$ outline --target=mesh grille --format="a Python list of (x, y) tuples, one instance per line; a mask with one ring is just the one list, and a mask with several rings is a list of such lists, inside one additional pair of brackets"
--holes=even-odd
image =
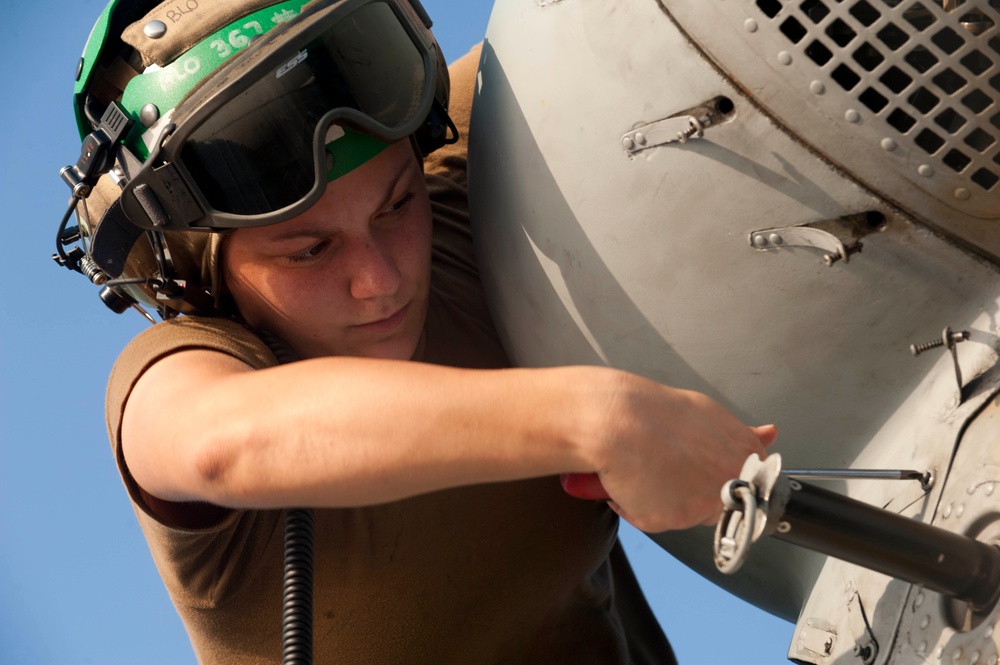
[(765, 19), (773, 23), (787, 41), (797, 46), (845, 92), (887, 124), (886, 133), (924, 153), (940, 167), (952, 172), (980, 191), (1000, 192), (1000, 31), (1000, 0), (967, 3), (963, 0), (807, 0), (801, 1), (755, 0), (756, 7)]

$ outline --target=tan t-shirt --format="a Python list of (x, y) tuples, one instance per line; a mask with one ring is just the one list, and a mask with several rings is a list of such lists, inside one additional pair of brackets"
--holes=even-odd
[[(565, 494), (554, 477), (441, 491), (379, 506), (315, 510), (314, 653), (316, 663), (673, 663), (673, 656), (638, 587), (616, 539), (617, 517), (602, 503), (579, 501)], [(118, 464), (160, 574), (190, 636), (200, 663), (211, 664), (280, 663), (283, 512), (276, 510), (226, 510), (204, 505), (207, 528), (182, 528), (151, 507), (129, 473), (121, 453), (120, 424), (128, 394), (144, 371), (164, 356), (183, 349), (206, 348), (229, 354), (260, 370), (276, 365), (276, 359), (261, 340), (236, 323), (221, 319), (182, 317), (146, 330), (125, 349), (111, 375), (107, 406), (109, 433)], [(427, 180), (435, 216), (432, 288), (423, 361), (462, 367), (499, 368), (507, 365), (483, 298), (472, 253), (466, 200), (464, 143), (438, 151), (427, 162)], [(464, 137), (467, 130), (478, 49), (452, 66), (452, 114)], [(164, 405), (182, 414), (184, 405)]]

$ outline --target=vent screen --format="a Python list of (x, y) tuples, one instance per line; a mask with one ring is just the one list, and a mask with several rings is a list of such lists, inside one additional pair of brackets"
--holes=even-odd
[(802, 1), (758, 0), (754, 3), (765, 19), (772, 22), (788, 42), (796, 45), (846, 93), (885, 122), (901, 145), (910, 145), (980, 190), (1000, 193), (1000, 27), (1000, 0), (983, 0), (974, 3), (963, 0), (806, 0)]

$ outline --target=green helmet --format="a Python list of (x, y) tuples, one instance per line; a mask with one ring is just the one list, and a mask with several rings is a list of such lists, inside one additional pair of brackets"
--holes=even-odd
[[(210, 312), (218, 306), (217, 234), (190, 234), (195, 230), (220, 232), (242, 227), (278, 223), (302, 213), (321, 197), (327, 183), (365, 163), (393, 141), (411, 137), (423, 155), (458, 137), (447, 114), (448, 82), (444, 59), (429, 29), (430, 21), (417, 0), (243, 0), (221, 3), (111, 0), (92, 31), (78, 68), (74, 97), (77, 121), (83, 141), (80, 160), (60, 173), (73, 192), (72, 204), (61, 224), (55, 260), (103, 285), (102, 299), (119, 312), (139, 301), (155, 306), (163, 319), (180, 312)], [(75, 207), (80, 228), (65, 229)]]

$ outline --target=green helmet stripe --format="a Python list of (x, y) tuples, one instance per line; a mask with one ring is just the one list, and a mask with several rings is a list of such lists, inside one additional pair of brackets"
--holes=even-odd
[[(359, 167), (377, 155), (389, 145), (371, 136), (343, 128), (343, 134), (326, 145), (326, 151), (333, 158), (327, 173), (327, 182), (330, 182)], [(331, 130), (338, 128), (337, 126), (331, 126)]]
[[(162, 68), (149, 70), (129, 81), (122, 98), (122, 104), (136, 121), (143, 106), (150, 103), (158, 108), (161, 115), (172, 109), (202, 80), (213, 72), (231, 57), (247, 47), (255, 36), (263, 34), (280, 24), (291, 20), (298, 16), (300, 9), (310, 0), (286, 0), (243, 17), (205, 38), (174, 61)], [(140, 137), (147, 129), (137, 122), (125, 142), (142, 160), (150, 153)]]

